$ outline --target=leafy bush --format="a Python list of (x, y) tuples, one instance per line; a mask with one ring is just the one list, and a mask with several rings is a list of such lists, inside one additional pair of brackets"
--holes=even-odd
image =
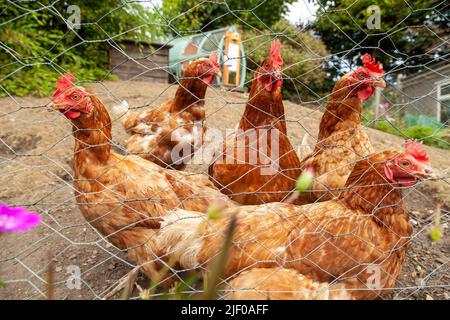
[(0, 5), (2, 20), (0, 27), (0, 42), (2, 46), (0, 53), (0, 96), (13, 95), (23, 96), (29, 94), (40, 96), (49, 95), (53, 90), (55, 81), (62, 72), (71, 71), (78, 77), (85, 80), (100, 80), (112, 78), (107, 69), (109, 44), (112, 39), (129, 38), (138, 40), (145, 36), (147, 39), (153, 35), (157, 36), (160, 30), (150, 26), (155, 17), (150, 11), (146, 10), (139, 4), (131, 3), (125, 4), (119, 0), (109, 0), (101, 2), (85, 0), (79, 0), (71, 1), (70, 5), (78, 5), (81, 12), (81, 29), (69, 30), (64, 19), (68, 19), (67, 8), (68, 4), (45, 0), (38, 1), (23, 2), (13, 5)]
[[(23, 96), (29, 94), (40, 96), (48, 96), (53, 90), (55, 81), (63, 72), (70, 71), (82, 80), (95, 81), (113, 78), (107, 69), (110, 42), (126, 38), (140, 40), (153, 40), (161, 38), (173, 30), (163, 26), (169, 22), (158, 15), (162, 14), (167, 18), (175, 12), (185, 11), (194, 3), (189, 0), (171, 0), (163, 1), (158, 14), (137, 3), (114, 0), (108, 0), (101, 2), (86, 0), (73, 0), (70, 4), (79, 6), (81, 11), (81, 29), (72, 30), (68, 28), (64, 19), (68, 18), (66, 3), (44, 0), (37, 2), (22, 2), (16, 5), (0, 5), (2, 20), (7, 23), (0, 24), (0, 38), (3, 48), (0, 52), (0, 59), (3, 63), (0, 67), (0, 96), (13, 95)], [(251, 24), (247, 25), (233, 15), (227, 15), (227, 18), (215, 19), (215, 25), (210, 24), (212, 16), (220, 17), (230, 9), (223, 5), (195, 6), (182, 16), (188, 20), (170, 21), (177, 29), (199, 32), (196, 28), (204, 30), (220, 27), (232, 23), (239, 23), (244, 29), (244, 45), (248, 48), (247, 57), (247, 65), (250, 69), (247, 79), (250, 83), (253, 76), (252, 72), (267, 54), (274, 32), (278, 34), (283, 44), (284, 71), (286, 78), (283, 85), (284, 98), (300, 101), (305, 98), (316, 100), (322, 97), (325, 74), (322, 67), (325, 58), (328, 54), (322, 42), (309, 34), (300, 30), (285, 19), (279, 19), (293, 0), (278, 0), (270, 2), (270, 11), (266, 5), (260, 9), (271, 14), (262, 20), (246, 18)], [(233, 8), (239, 8), (243, 5), (238, 1), (228, 3)], [(270, 30), (264, 26), (272, 24), (277, 21)], [(268, 30), (261, 33), (258, 29)]]
[[(375, 55), (383, 64), (386, 71), (397, 67), (400, 58), (404, 67), (401, 73), (414, 73), (438, 56), (445, 57), (448, 52), (445, 45), (448, 28), (448, 1), (423, 0), (409, 1), (407, 6), (405, 1), (391, 0), (376, 1), (370, 0), (342, 0), (338, 1), (322, 0), (309, 0), (318, 6), (317, 18), (313, 23), (313, 27), (330, 50), (334, 54), (330, 62), (329, 72), (334, 76), (341, 72), (344, 58), (349, 63), (358, 64), (360, 55), (365, 52), (369, 52)], [(375, 28), (367, 28), (367, 22), (373, 12), (367, 9), (374, 4), (380, 9), (381, 24)], [(443, 17), (435, 12), (444, 12)]]
[(405, 135), (410, 138), (414, 139), (418, 139), (424, 142), (424, 144), (437, 147), (444, 149), (450, 149), (450, 129), (437, 129), (433, 127), (427, 126), (413, 126), (405, 129)]
[(246, 1), (230, 0), (225, 3), (219, 2), (210, 2), (204, 5), (195, 0), (162, 0), (161, 10), (166, 22), (170, 22), (171, 30), (173, 36), (198, 34), (202, 31), (206, 31), (231, 25), (238, 25), (242, 33), (243, 43), (246, 50), (246, 62), (247, 66), (246, 83), (249, 88), (253, 77), (253, 72), (267, 55), (271, 40), (277, 36), (282, 42), (282, 53), (285, 63), (284, 75), (286, 79), (282, 85), (284, 98), (300, 102), (304, 99), (317, 100), (321, 98), (324, 92), (330, 91), (324, 89), (327, 84), (327, 76), (323, 68), (325, 57), (328, 53), (324, 44), (309, 33), (301, 30), (282, 17), (288, 10), (288, 5), (295, 2), (295, 0), (276, 0), (266, 1), (262, 4), (261, 0), (250, 0)]
[[(384, 120), (380, 120), (376, 129), (407, 139), (416, 139), (421, 141), (427, 145), (449, 150), (450, 150), (450, 128), (438, 128), (431, 126), (415, 126), (407, 127), (403, 121), (397, 121), (394, 123)], [(369, 113), (365, 112), (363, 115), (363, 124), (370, 126), (373, 124), (373, 116)]]
[(162, 0), (160, 9), (164, 17), (165, 23), (170, 23), (170, 31), (175, 37), (179, 34), (183, 35), (200, 33), (200, 31), (207, 31), (230, 25), (239, 25), (247, 29), (255, 29), (264, 30), (278, 21), (288, 12), (288, 5), (293, 3), (297, 0), (272, 0), (268, 1), (254, 0), (248, 0), (244, 1), (240, 0), (212, 1), (202, 2), (198, 0)]

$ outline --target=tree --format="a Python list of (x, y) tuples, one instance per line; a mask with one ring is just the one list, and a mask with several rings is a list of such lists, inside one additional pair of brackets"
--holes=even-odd
[(288, 9), (288, 5), (297, 0), (248, 0), (244, 1), (238, 0), (216, 1), (184, 0), (163, 0), (161, 10), (165, 20), (169, 24), (174, 34), (185, 34), (186, 32), (197, 33), (201, 31), (206, 31), (228, 25), (237, 24), (246, 29), (250, 29), (267, 30), (275, 23), (281, 19)]
[(79, 9), (81, 24), (80, 28), (70, 29), (67, 23), (73, 13), (69, 9), (69, 5), (62, 1), (41, 0), (37, 1), (17, 2), (13, 1), (3, 2), (0, 6), (2, 21), (0, 25), (0, 60), (2, 64), (0, 71), (0, 95), (14, 94), (19, 95), (33, 94), (41, 96), (46, 95), (53, 91), (55, 81), (61, 72), (68, 70), (74, 72), (81, 78), (85, 80), (100, 80), (110, 76), (107, 69), (108, 51), (111, 42), (122, 38), (141, 39), (148, 39), (162, 32), (151, 23), (157, 19), (154, 13), (143, 8), (140, 4), (132, 3), (126, 4), (120, 0), (107, 0), (102, 2), (86, 0), (71, 0), (70, 5)]
[[(333, 1), (321, 0), (309, 0), (320, 6), (313, 27), (335, 57), (331, 60), (330, 71), (334, 76), (354, 64), (359, 63), (358, 58), (365, 52), (370, 52), (383, 62), (385, 69), (392, 73), (400, 70), (405, 73), (417, 71), (417, 67), (435, 60), (449, 52), (448, 39), (448, 22), (449, 14), (446, 1), (426, 0), (407, 1), (389, 0), (362, 0), (358, 1), (350, 0)], [(374, 21), (379, 13), (380, 23), (378, 27)]]
[(238, 25), (241, 30), (246, 51), (247, 76), (246, 85), (250, 86), (254, 71), (266, 56), (272, 40), (277, 37), (283, 42), (282, 53), (285, 62), (283, 90), (284, 97), (293, 100), (300, 101), (305, 98), (317, 100), (323, 91), (323, 79), (326, 75), (322, 67), (327, 51), (322, 42), (309, 34), (300, 30), (282, 17), (287, 11), (289, 5), (297, 0), (255, 0), (241, 1), (237, 0), (217, 1), (182, 0), (163, 0), (160, 10), (165, 24), (169, 25), (174, 36), (182, 36), (190, 34), (195, 34), (233, 24)]

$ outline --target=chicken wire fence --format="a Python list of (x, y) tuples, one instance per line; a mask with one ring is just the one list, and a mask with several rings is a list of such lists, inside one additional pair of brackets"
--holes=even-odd
[[(6, 286), (0, 290), (2, 299), (44, 299), (49, 296), (59, 299), (95, 299), (118, 298), (121, 292), (116, 289), (137, 265), (126, 256), (126, 251), (117, 247), (83, 218), (74, 196), (73, 155), (73, 139), (71, 127), (60, 113), (49, 111), (50, 97), (18, 96), (0, 82), (2, 98), (0, 149), (0, 201), (11, 206), (24, 206), (41, 214), (42, 222), (39, 227), (27, 233), (1, 236), (0, 278)], [(383, 299), (448, 299), (449, 274), (448, 269), (448, 206), (435, 204), (448, 198), (448, 150), (429, 148), (432, 166), (444, 173), (439, 181), (419, 183), (403, 193), (414, 230), (406, 245), (408, 249), (402, 272), (389, 294), (383, 295)], [(103, 34), (100, 40), (83, 39), (81, 30), (87, 25), (94, 25), (101, 33), (103, 20), (116, 11), (127, 11), (132, 1), (122, 1), (107, 14), (85, 23), (81, 20), (75, 28), (67, 13), (57, 9), (58, 1), (49, 2), (7, 0), (1, 5), (4, 12), (9, 7), (16, 7), (22, 14), (0, 21), (0, 27), (10, 27), (28, 15), (47, 14), (71, 24), (62, 37), (77, 35), (81, 40), (75, 46), (102, 43), (118, 50), (130, 61), (134, 61), (142, 69), (142, 74), (160, 71), (170, 74), (176, 81), (170, 84), (139, 81), (139, 75), (128, 80), (92, 80), (88, 77), (79, 79), (80, 85), (91, 85), (94, 94), (101, 98), (112, 115), (113, 138), (110, 143), (117, 152), (126, 155), (126, 135), (122, 128), (123, 108), (129, 108), (130, 112), (151, 109), (172, 98), (180, 81), (164, 64), (149, 67), (140, 61), (151, 60), (154, 55), (133, 55), (120, 48), (120, 35)], [(301, 79), (312, 73), (318, 73), (336, 54), (318, 52), (306, 42), (302, 42), (292, 30), (276, 31), (256, 15), (258, 7), (268, 4), (262, 0), (257, 6), (232, 10), (225, 1), (199, 1), (195, 5), (178, 14), (174, 19), (186, 16), (200, 6), (219, 5), (227, 8), (226, 15), (234, 16), (237, 25), (248, 26), (248, 22), (237, 13), (245, 11), (264, 25), (264, 29), (252, 27), (251, 37), (243, 40), (247, 63), (246, 72), (252, 76), (246, 78), (245, 85), (250, 86), (255, 68), (262, 61), (252, 61), (254, 51), (269, 47), (273, 39), (282, 39), (307, 52), (305, 60), (283, 65), (283, 85), (288, 83), (297, 93), (284, 102), (289, 139), (296, 150), (301, 152), (303, 136), (308, 135), (310, 146), (314, 147), (321, 115), (330, 93), (317, 93)], [(385, 78), (388, 86), (378, 97), (379, 101), (367, 103), (369, 109), (375, 104), (374, 114), (363, 113), (364, 124), (362, 130), (367, 131), (376, 151), (392, 148), (401, 148), (403, 139), (368, 129), (381, 120), (401, 133), (406, 130), (393, 118), (407, 110), (421, 114), (420, 103), (426, 98), (440, 104), (441, 111), (445, 106), (445, 101), (436, 96), (436, 86), (420, 95), (410, 94), (400, 84), (397, 72), (403, 68), (398, 66), (392, 70), (385, 70)], [(206, 264), (195, 270), (179, 268), (158, 258), (164, 270), (159, 272), (176, 282), (171, 288), (164, 287), (165, 277), (149, 279), (140, 274), (131, 298), (138, 299), (140, 290), (152, 298), (184, 298), (203, 292), (202, 271), (206, 271)], [(233, 131), (241, 116), (249, 95), (209, 85), (205, 102), (207, 127)], [(60, 75), (68, 71), (50, 59), (34, 63), (34, 56), (24, 57), (7, 45), (5, 38), (0, 38), (1, 51), (14, 59), (16, 68), (2, 77), (2, 82), (15, 77), (18, 72), (36, 64), (49, 66)], [(337, 77), (356, 67), (346, 62), (364, 49), (370, 50), (354, 40), (354, 48), (337, 53), (342, 63)], [(164, 20), (158, 24), (151, 23), (155, 28), (170, 29), (174, 37), (164, 41), (167, 45), (191, 32), (209, 37), (203, 29), (184, 31), (176, 29), (172, 21)], [(203, 160), (187, 166), (185, 175), (179, 176), (179, 183), (195, 183), (187, 178), (199, 173), (208, 174), (208, 161)], [(429, 64), (420, 64), (411, 67), (430, 71), (441, 78), (441, 92), (445, 93), (445, 82), (449, 80), (449, 74), (432, 68)], [(446, 137), (438, 134), (447, 127), (447, 121), (441, 121), (428, 138), (435, 138), (448, 147)], [(222, 277), (219, 297), (226, 298), (232, 290), (231, 277)], [(444, 235), (439, 241), (431, 242), (428, 231), (436, 226), (437, 215)], [(334, 22), (335, 11), (316, 12), (328, 18), (344, 36), (352, 38), (349, 33)], [(426, 53), (428, 57), (434, 54), (434, 49), (448, 46), (448, 34)], [(162, 13), (156, 9), (159, 3), (140, 1), (149, 10), (162, 17)], [(294, 77), (287, 71), (298, 64), (310, 65)], [(428, 9), (431, 14), (447, 19), (437, 4)], [(299, 33), (309, 33), (307, 24), (294, 30)], [(398, 31), (394, 28), (381, 34), (388, 38)], [(58, 56), (68, 55), (73, 48), (62, 49)], [(378, 106), (384, 102), (394, 106), (388, 110)], [(305, 91), (315, 93), (306, 98), (299, 93)], [(10, 68), (11, 64), (2, 62), (0, 69)], [(448, 54), (442, 54), (441, 59), (448, 64)], [(127, 198), (117, 206), (127, 206)], [(31, 2), (35, 5), (32, 10), (26, 7)], [(140, 175), (132, 175), (129, 180), (138, 179)], [(403, 54), (403, 61), (413, 58)], [(151, 201), (147, 197), (133, 200)], [(60, 39), (53, 39), (55, 48)], [(349, 7), (343, 11), (351, 16)], [(346, 276), (336, 276), (337, 282)], [(254, 44), (264, 35), (264, 40)], [(355, 29), (361, 27), (355, 21)], [(151, 198), (157, 198), (158, 190)]]

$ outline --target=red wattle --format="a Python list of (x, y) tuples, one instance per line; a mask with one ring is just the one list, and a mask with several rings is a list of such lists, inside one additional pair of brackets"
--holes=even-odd
[(266, 82), (264, 86), (265, 86), (265, 89), (269, 92), (271, 92), (273, 87), (273, 83), (270, 79), (270, 81)]
[(214, 75), (210, 75), (212, 74), (208, 75), (207, 75), (202, 78), (203, 81), (207, 84), (211, 84), (214, 80)]
[(81, 112), (76, 110), (60, 110), (64, 115), (65, 116), (69, 119), (74, 119), (78, 118), (81, 114)]
[(385, 166), (384, 167), (384, 171), (386, 176), (390, 182), (395, 183), (396, 183), (396, 182), (393, 177), (393, 172), (387, 165)]
[(373, 94), (375, 90), (373, 87), (369, 86), (367, 87), (365, 87), (358, 90), (357, 93), (358, 98), (362, 100), (367, 100)]
[(282, 84), (283, 80), (281, 78), (279, 81), (278, 79), (275, 83), (274, 90), (276, 90), (282, 86)]

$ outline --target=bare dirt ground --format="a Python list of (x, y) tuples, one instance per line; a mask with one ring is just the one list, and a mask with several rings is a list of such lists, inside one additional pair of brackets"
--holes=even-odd
[[(72, 185), (71, 164), (73, 153), (73, 141), (70, 124), (61, 114), (48, 111), (45, 106), (49, 98), (21, 97), (0, 98), (0, 202), (15, 205), (28, 206), (42, 215), (43, 223), (31, 232), (0, 237), (0, 279), (7, 282), (7, 286), (0, 290), (0, 299), (45, 299), (48, 278), (52, 273), (57, 284), (51, 288), (55, 299), (100, 299), (134, 266), (126, 260), (124, 254), (104, 241), (84, 220), (74, 201)], [(450, 196), (448, 179), (419, 186), (404, 196), (410, 210), (414, 233), (398, 288), (387, 298), (410, 299), (448, 299), (450, 280), (449, 264), (450, 246), (448, 211)], [(131, 108), (148, 108), (159, 104), (172, 97), (176, 87), (164, 84), (124, 81), (116, 81), (93, 85), (94, 90), (110, 109), (125, 99)], [(207, 95), (207, 123), (210, 128), (233, 129), (242, 113), (246, 99), (245, 95), (210, 89)], [(293, 145), (299, 145), (306, 132), (310, 134), (309, 142), (313, 145), (322, 113), (316, 108), (308, 108), (286, 101), (285, 105), (288, 123), (288, 133)], [(369, 128), (369, 135), (376, 150), (391, 148), (403, 148), (403, 139)], [(432, 225), (438, 199), (445, 202), (441, 222), (445, 236), (438, 242), (430, 242), (428, 231)], [(427, 147), (433, 167), (437, 170), (448, 172), (450, 165), (450, 151)], [(115, 119), (113, 132), (114, 142), (123, 146), (126, 137), (119, 120)], [(70, 281), (70, 270), (80, 268), (82, 280), (80, 287)], [(189, 171), (205, 172), (207, 164), (187, 166)]]

